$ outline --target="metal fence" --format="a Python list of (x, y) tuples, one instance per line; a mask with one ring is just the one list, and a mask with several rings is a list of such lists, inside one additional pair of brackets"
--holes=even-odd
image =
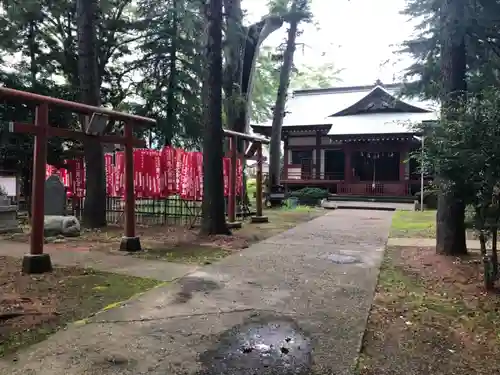
[[(201, 207), (202, 203), (201, 201), (184, 200), (174, 195), (174, 197), (155, 199), (136, 199), (135, 206), (136, 225), (157, 225), (180, 226), (196, 227), (200, 224), (202, 211)], [(107, 197), (106, 210), (106, 217), (108, 224), (122, 225), (124, 222), (124, 199), (115, 197)], [(68, 206), (68, 212), (81, 220), (83, 215), (84, 198), (70, 200)], [(256, 213), (249, 207), (251, 206), (240, 203), (237, 206), (237, 218), (242, 220)], [(228, 204), (226, 199), (226, 214)]]

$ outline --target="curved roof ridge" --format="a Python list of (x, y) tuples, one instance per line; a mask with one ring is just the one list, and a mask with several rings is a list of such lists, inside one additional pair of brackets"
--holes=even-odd
[[(370, 90), (374, 88), (375, 84), (371, 84), (367, 85), (356, 85), (354, 86), (350, 85), (340, 86), (336, 86), (325, 88), (317, 88), (299, 89), (293, 90), (293, 95), (301, 96), (308, 95), (320, 94), (341, 93), (357, 91), (361, 91)], [(390, 83), (386, 84), (383, 84), (383, 86), (388, 88), (395, 89), (402, 88), (404, 84), (400, 83)]]
[(406, 106), (409, 110), (404, 112), (413, 112), (411, 111), (420, 112), (431, 112), (430, 110), (410, 104), (395, 96), (384, 88), (382, 85), (377, 85), (372, 89), (365, 95), (363, 97), (352, 104), (340, 110), (335, 112), (327, 117), (332, 117), (339, 116), (348, 115), (350, 110), (354, 109), (354, 108), (376, 92), (377, 91), (381, 91), (385, 94), (392, 98), (396, 102), (401, 103)]

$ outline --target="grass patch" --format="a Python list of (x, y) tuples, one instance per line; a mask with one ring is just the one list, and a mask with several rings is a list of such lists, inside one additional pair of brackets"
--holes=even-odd
[(72, 267), (57, 268), (51, 273), (39, 275), (24, 275), (20, 274), (21, 265), (19, 260), (7, 257), (0, 257), (2, 268), (0, 272), (0, 315), (1, 319), (0, 332), (0, 357), (13, 353), (21, 348), (43, 340), (48, 336), (71, 322), (81, 321), (103, 309), (113, 307), (137, 294), (148, 290), (158, 285), (159, 281), (134, 277), (125, 276)]
[(487, 294), (483, 292), (481, 269), (478, 253), (462, 259), (438, 256), (433, 249), (407, 248), (390, 248), (386, 252), (380, 275), (376, 293), (363, 343), (362, 352), (359, 359), (357, 373), (361, 375), (404, 374), (450, 374), (459, 375), (478, 374), (487, 375), (494, 374), (500, 366), (500, 300), (497, 294)]
[(396, 211), (394, 214), (391, 228), (390, 237), (397, 238), (435, 238), (436, 232), (436, 211)]
[(253, 198), (255, 195), (257, 189), (256, 188), (256, 179), (252, 178), (247, 178), (247, 185), (246, 183), (247, 194), (250, 199), (254, 199)]
[(196, 244), (180, 244), (172, 247), (157, 246), (153, 246), (145, 249), (144, 252), (134, 253), (134, 256), (142, 259), (159, 260), (178, 263), (207, 265), (217, 261), (232, 253), (232, 251), (213, 246), (200, 245)]

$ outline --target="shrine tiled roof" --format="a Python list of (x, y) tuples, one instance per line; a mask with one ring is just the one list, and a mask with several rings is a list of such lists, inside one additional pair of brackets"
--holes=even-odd
[[(305, 128), (311, 126), (324, 125), (331, 125), (328, 135), (363, 134), (409, 133), (413, 132), (413, 125), (420, 122), (437, 120), (437, 105), (431, 102), (410, 98), (402, 98), (398, 95), (403, 85), (399, 84), (382, 85), (377, 84), (370, 86), (336, 87), (337, 88), (304, 90), (295, 91), (287, 103), (283, 125), (283, 129), (298, 127)], [(265, 131), (271, 126), (271, 122), (259, 125), (252, 125), (254, 132)]]
[(385, 113), (352, 115), (332, 118), (332, 126), (327, 134), (332, 136), (349, 134), (351, 135), (370, 134), (392, 134), (413, 133), (415, 124), (423, 122), (436, 120), (436, 115), (432, 112), (424, 113)]

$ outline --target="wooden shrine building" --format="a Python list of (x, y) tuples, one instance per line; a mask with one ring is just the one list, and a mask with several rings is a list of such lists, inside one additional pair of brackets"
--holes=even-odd
[[(414, 128), (414, 124), (437, 121), (437, 109), (433, 103), (400, 98), (401, 83), (384, 85), (378, 80), (375, 85), (302, 90), (296, 91), (288, 101), (282, 131), (282, 139), (284, 143), (284, 165), (281, 182), (289, 191), (305, 187), (322, 187), (337, 195), (382, 196), (402, 197), (412, 195), (421, 190), (419, 169), (414, 160), (409, 160), (409, 153), (420, 149), (421, 145)], [(252, 125), (253, 131), (266, 136), (271, 135), (271, 123), (260, 125)]]

